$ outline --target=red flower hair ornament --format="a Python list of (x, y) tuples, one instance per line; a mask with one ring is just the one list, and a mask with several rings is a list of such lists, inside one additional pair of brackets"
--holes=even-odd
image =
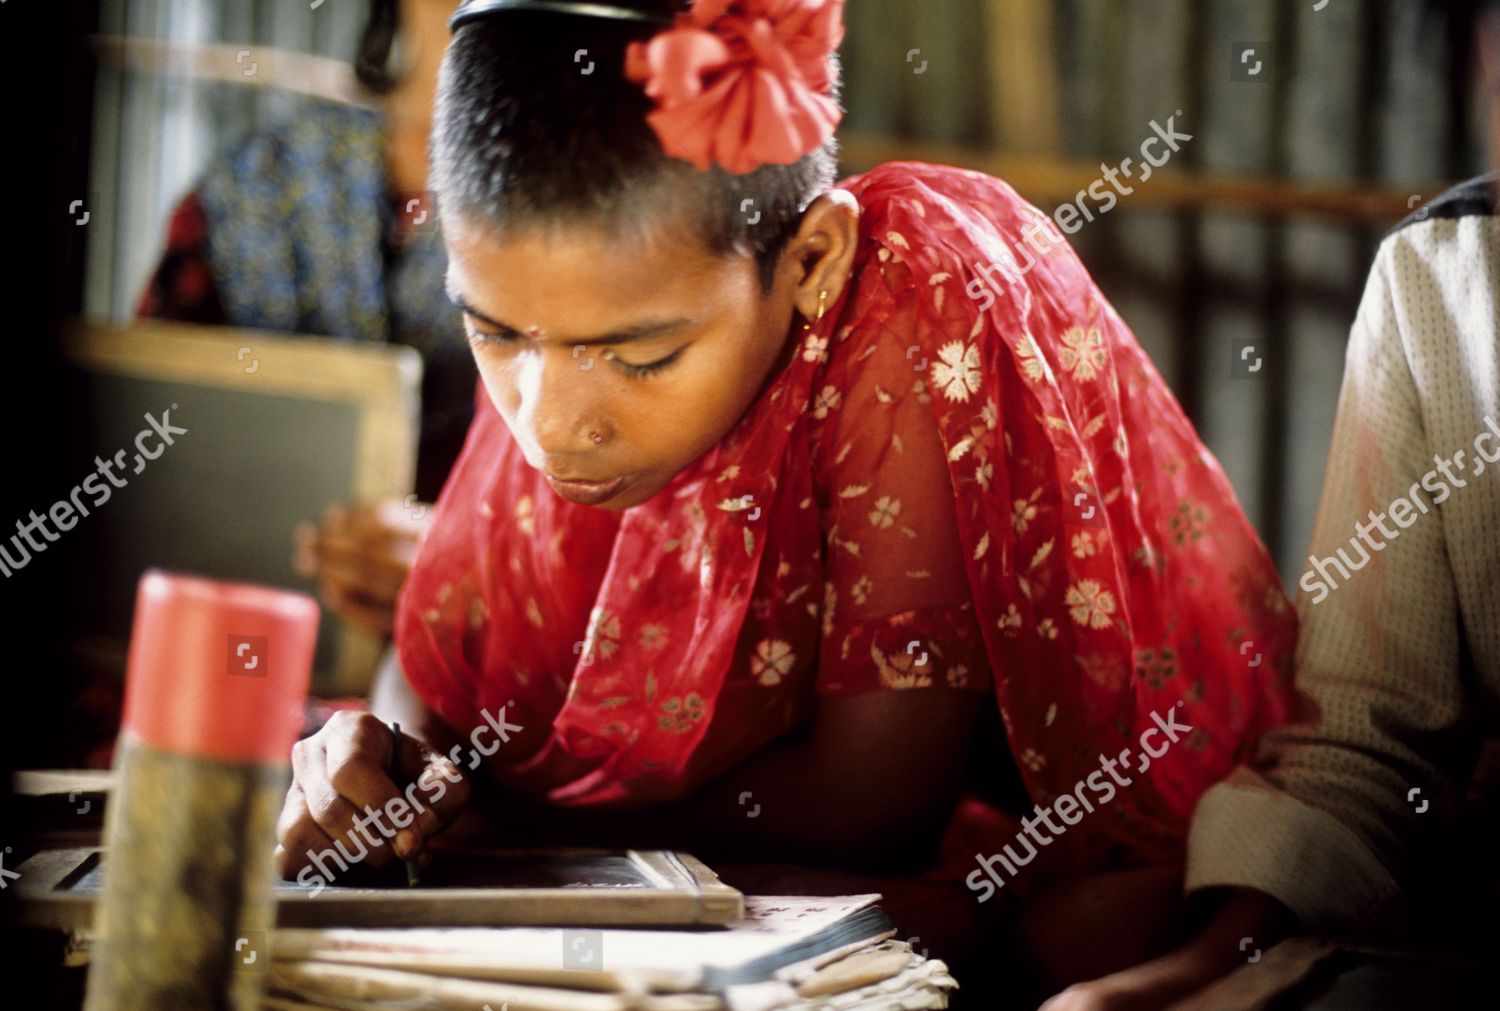
[(695, 0), (691, 10), (678, 15), (675, 24), (645, 42), (631, 43), (626, 52), (625, 72), (658, 106), (646, 116), (667, 155), (688, 161), (701, 171), (716, 163), (732, 174), (745, 174), (764, 164), (792, 164), (829, 140), (842, 115), (831, 95), (830, 57), (843, 39), (843, 0)]

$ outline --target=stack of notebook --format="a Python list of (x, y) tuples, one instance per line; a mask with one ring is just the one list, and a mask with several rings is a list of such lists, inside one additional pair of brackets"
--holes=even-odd
[(410, 1008), (492, 1011), (763, 1011), (827, 1009), (842, 1011), (910, 1011), (945, 1008), (956, 984), (941, 961), (927, 959), (893, 937), (894, 929), (872, 895), (827, 898), (746, 896), (744, 918), (724, 928), (683, 930), (528, 928), (362, 929), (279, 929), (272, 935), (267, 1011), (308, 1011)]
[[(819, 1009), (894, 1011), (945, 1008), (956, 985), (943, 962), (928, 959), (900, 941), (876, 894), (821, 898), (745, 896), (689, 854), (674, 851), (466, 849), (450, 844), (424, 869), (419, 887), (407, 887), (402, 872), (349, 868), (332, 883), (280, 882), (275, 890), (278, 929), (234, 941), (240, 971), (265, 973), (270, 1011), (677, 1011)], [(91, 928), (110, 857), (96, 836), (109, 785), (73, 772), (31, 774), (17, 788), (35, 803), (27, 821), (43, 845), (15, 869), (20, 921), (67, 934), (65, 966), (86, 966), (100, 940)], [(76, 828), (85, 807), (95, 816), (87, 830)], [(181, 887), (168, 869), (160, 887)]]

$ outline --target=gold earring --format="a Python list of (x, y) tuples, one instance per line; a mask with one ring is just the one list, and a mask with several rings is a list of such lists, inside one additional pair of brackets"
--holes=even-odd
[(805, 324), (804, 331), (810, 331), (816, 322), (820, 322), (824, 317), (826, 309), (826, 301), (828, 293), (826, 290), (820, 290), (819, 301), (819, 305), (816, 319)]

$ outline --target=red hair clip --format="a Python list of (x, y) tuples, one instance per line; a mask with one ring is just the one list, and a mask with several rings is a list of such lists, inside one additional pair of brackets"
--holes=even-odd
[(843, 38), (843, 0), (697, 0), (690, 11), (678, 15), (676, 23), (645, 42), (628, 46), (624, 71), (658, 106), (646, 116), (668, 156), (687, 160), (703, 171), (715, 162), (732, 174), (745, 174), (764, 164), (792, 164), (827, 142), (843, 114), (829, 94), (832, 83), (830, 60)]

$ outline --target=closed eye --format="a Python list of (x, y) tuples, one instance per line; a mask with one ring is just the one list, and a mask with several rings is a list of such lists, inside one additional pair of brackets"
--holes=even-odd
[[(622, 360), (614, 350), (607, 350), (600, 356), (615, 365), (625, 374), (634, 378), (644, 378), (662, 371), (676, 362), (686, 349), (685, 345), (664, 357), (651, 362), (636, 364)], [(479, 345), (508, 345), (522, 339), (522, 335), (513, 330), (488, 331), (478, 329), (466, 317), (464, 324), (466, 335), (472, 343)]]
[(476, 327), (466, 318), (464, 322), (464, 327), (466, 334), (471, 341), (479, 343), (506, 343), (519, 339), (521, 335), (513, 330), (491, 331), (480, 330)]
[(627, 375), (638, 378), (643, 378), (662, 371), (678, 360), (686, 349), (684, 346), (664, 357), (653, 362), (641, 364), (634, 364), (626, 362), (611, 354), (612, 359)]

